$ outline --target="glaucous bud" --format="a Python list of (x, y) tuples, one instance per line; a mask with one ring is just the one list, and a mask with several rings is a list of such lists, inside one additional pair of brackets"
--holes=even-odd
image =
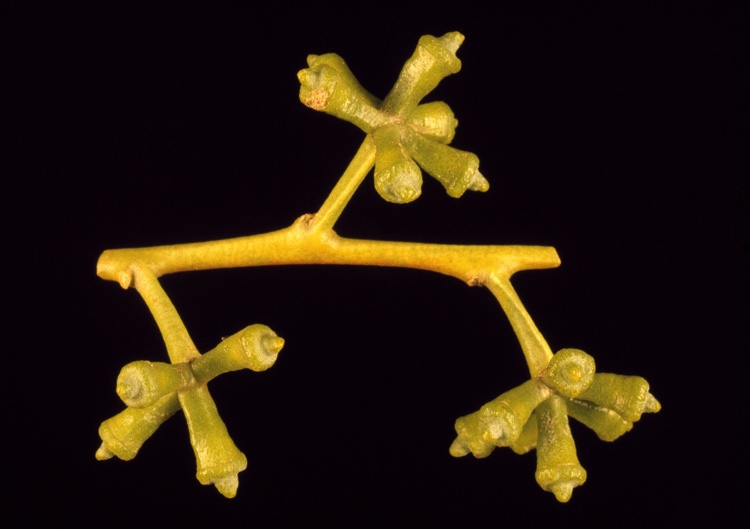
[(565, 403), (562, 398), (553, 395), (538, 407), (536, 413), (538, 425), (537, 450), (537, 468), (535, 476), (538, 483), (543, 489), (552, 492), (559, 502), (567, 502), (570, 498), (575, 487), (583, 484), (587, 477), (585, 469), (581, 466), (577, 458), (575, 444), (570, 431)]
[(418, 105), (407, 119), (407, 123), (419, 133), (437, 142), (444, 144), (449, 144), (453, 140), (458, 123), (450, 107), (444, 102), (438, 101)]
[(538, 422), (533, 412), (529, 419), (524, 426), (520, 436), (513, 442), (509, 446), (514, 452), (520, 455), (528, 452), (535, 448), (536, 448), (538, 435)]
[[(531, 379), (503, 394), (483, 406), (476, 412), (467, 416), (459, 418), (456, 422), (455, 427), (458, 436), (455, 442), (462, 444), (476, 456), (481, 457), (491, 452), (493, 447), (502, 447), (511, 445), (520, 437), (524, 427), (535, 408), (552, 394), (549, 388), (537, 379)], [(458, 444), (455, 451), (460, 452)]]
[(310, 68), (299, 71), (297, 77), (301, 84), (299, 97), (302, 103), (312, 109), (325, 112), (352, 123), (368, 133), (389, 120), (387, 115), (379, 110), (379, 101), (362, 87), (351, 72), (341, 57), (335, 54), (309, 55), (307, 61)]
[(99, 435), (103, 442), (96, 454), (96, 458), (100, 460), (108, 459), (114, 456), (126, 461), (133, 459), (145, 441), (157, 430), (159, 426), (173, 415), (180, 407), (176, 393), (170, 393), (151, 405), (143, 408), (135, 408), (129, 407), (117, 415), (103, 422), (99, 429)]
[(149, 406), (167, 394), (196, 385), (189, 365), (185, 363), (174, 365), (160, 362), (136, 361), (124, 366), (117, 379), (116, 391), (125, 404), (131, 407), (138, 408)]
[(602, 441), (613, 441), (632, 429), (633, 423), (625, 420), (613, 410), (596, 405), (590, 402), (576, 399), (570, 399), (566, 403), (569, 416), (572, 417), (593, 430)]
[(455, 425), (455, 429), (458, 435), (451, 445), (449, 449), (450, 454), (454, 457), (462, 457), (471, 453), (477, 458), (484, 458), (489, 456), (496, 447), (493, 443), (485, 440), (481, 434), (483, 427), (479, 412), (474, 413), (457, 419)]
[(402, 204), (414, 201), (421, 195), (422, 175), (418, 166), (411, 158), (401, 144), (399, 129), (403, 128), (403, 125), (386, 125), (375, 130), (372, 134), (376, 147), (374, 176), (375, 188), (382, 198), (389, 202)]
[(472, 153), (456, 149), (428, 139), (409, 127), (405, 127), (402, 136), (403, 144), (419, 166), (436, 179), (444, 186), (449, 196), (459, 199), (467, 189), (478, 191), (485, 191), (489, 189), (489, 182), (478, 172), (479, 161), (477, 156)]
[(644, 412), (657, 412), (661, 409), (661, 405), (649, 392), (649, 383), (641, 377), (620, 375), (608, 373), (597, 373), (590, 387), (578, 396), (579, 400), (589, 401), (599, 406), (613, 410), (628, 422), (637, 422)]
[(456, 52), (464, 40), (464, 36), (457, 32), (450, 32), (439, 38), (429, 35), (421, 37), (415, 51), (405, 64), (393, 88), (386, 98), (383, 103), (383, 110), (404, 117), (409, 116), (421, 100), (437, 86), (444, 77), (458, 72), (461, 68), (461, 61), (456, 57)]
[(245, 455), (238, 450), (228, 433), (225, 425), (219, 415), (215, 404), (208, 391), (207, 386), (203, 385), (191, 390), (178, 393), (179, 398), (187, 423), (197, 463), (197, 479), (203, 485), (214, 484), (222, 495), (232, 499), (236, 494), (238, 483), (237, 474), (247, 468), (247, 461)]
[(589, 355), (580, 349), (562, 349), (555, 354), (550, 361), (542, 376), (544, 383), (561, 395), (568, 398), (574, 398), (587, 389), (592, 383), (595, 372), (595, 360)]
[(284, 344), (284, 340), (268, 327), (261, 324), (254, 324), (223, 340), (218, 346), (191, 362), (192, 371), (198, 383), (205, 383), (226, 372), (247, 369), (255, 371), (264, 371), (272, 366)]

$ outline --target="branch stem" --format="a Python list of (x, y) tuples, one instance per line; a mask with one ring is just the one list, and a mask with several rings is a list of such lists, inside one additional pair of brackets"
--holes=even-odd
[(555, 268), (561, 263), (554, 248), (535, 246), (501, 246), (455, 245), (378, 241), (342, 238), (330, 230), (325, 232), (309, 229), (306, 218), (302, 217), (288, 228), (264, 234), (214, 241), (143, 248), (108, 250), (101, 255), (97, 265), (97, 274), (104, 279), (118, 281), (126, 289), (132, 280), (133, 263), (148, 268), (155, 277), (171, 273), (212, 269), (276, 265), (368, 265), (409, 268), (433, 271), (455, 277), (472, 285), (483, 285), (491, 275), (506, 279), (519, 270)]
[(542, 370), (546, 368), (553, 355), (551, 349), (531, 318), (511, 284), (509, 279), (493, 274), (485, 284), (497, 299), (510, 322), (518, 339), (527, 362), (531, 377), (536, 377)]
[(168, 296), (159, 283), (158, 279), (148, 267), (137, 262), (130, 264), (129, 269), (134, 280), (134, 286), (146, 303), (164, 339), (171, 362), (175, 364), (192, 360), (199, 357), (200, 355), (177, 311)]
[(309, 225), (312, 230), (324, 232), (331, 230), (351, 198), (374, 165), (376, 149), (372, 136), (368, 134), (347, 168)]

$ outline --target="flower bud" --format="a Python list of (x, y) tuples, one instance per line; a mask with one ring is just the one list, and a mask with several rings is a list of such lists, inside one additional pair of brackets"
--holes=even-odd
[(535, 475), (538, 484), (545, 490), (552, 492), (559, 502), (567, 502), (572, 495), (573, 488), (583, 484), (586, 479), (586, 471), (578, 461), (574, 442), (570, 430), (567, 416), (565, 403), (561, 397), (553, 396), (538, 407), (536, 413), (538, 424), (537, 453), (537, 469)]
[(556, 353), (550, 361), (542, 376), (544, 383), (561, 395), (568, 398), (576, 397), (590, 386), (593, 380), (595, 372), (595, 363), (593, 357), (578, 349), (562, 349)]
[(168, 394), (195, 384), (190, 366), (186, 363), (174, 365), (160, 362), (136, 361), (124, 366), (117, 379), (116, 391), (125, 404), (131, 407), (138, 408), (149, 406)]
[(214, 484), (222, 495), (229, 498), (235, 497), (238, 484), (237, 474), (247, 468), (247, 461), (243, 453), (238, 450), (228, 433), (225, 425), (219, 415), (215, 404), (208, 391), (206, 385), (187, 391), (178, 393), (180, 403), (185, 415), (197, 463), (197, 478), (202, 485)]
[(551, 395), (551, 391), (540, 381), (532, 379), (509, 391), (483, 406), (476, 412), (467, 416), (459, 418), (456, 422), (455, 427), (458, 437), (454, 443), (458, 454), (461, 444), (478, 458), (489, 454), (495, 446), (499, 447), (508, 446), (515, 442), (520, 436), (525, 425), (535, 408)]
[(191, 362), (191, 367), (196, 379), (200, 383), (206, 383), (222, 373), (243, 369), (249, 369), (255, 371), (262, 371), (271, 367), (275, 362), (280, 351), (283, 347), (285, 341), (268, 327), (260, 324), (254, 324), (222, 341), (218, 346)]
[(327, 65), (335, 69), (347, 83), (351, 87), (355, 88), (360, 97), (367, 102), (367, 104), (378, 109), (382, 103), (378, 98), (373, 95), (362, 86), (351, 71), (342, 57), (334, 53), (320, 55), (310, 55), (307, 57), (308, 65), (313, 68), (323, 64)]
[(375, 130), (372, 134), (376, 147), (374, 176), (375, 188), (382, 198), (393, 203), (407, 203), (415, 200), (421, 195), (422, 177), (420, 169), (403, 148), (400, 142), (399, 125), (386, 125)]
[(407, 119), (407, 123), (419, 133), (424, 135), (428, 138), (443, 144), (450, 144), (455, 135), (455, 130), (458, 122), (449, 106), (445, 102), (438, 101), (422, 104), (417, 106)]
[(110, 458), (114, 455), (123, 460), (127, 461), (133, 459), (145, 441), (157, 430), (160, 425), (174, 414), (179, 408), (179, 403), (175, 392), (163, 397), (153, 404), (143, 408), (135, 408), (129, 407), (117, 415), (103, 422), (98, 430), (103, 443), (96, 454), (97, 459), (102, 460)]
[(661, 405), (649, 392), (649, 383), (641, 377), (635, 376), (627, 376), (608, 373), (597, 373), (590, 387), (578, 396), (579, 400), (589, 401), (599, 406), (613, 410), (628, 422), (637, 422), (643, 412), (657, 412), (661, 409)]
[(439, 38), (428, 35), (421, 37), (414, 53), (406, 62), (393, 88), (384, 101), (382, 110), (404, 117), (409, 115), (423, 98), (435, 88), (445, 76), (459, 72), (462, 63), (456, 56), (456, 51), (464, 40), (464, 36), (457, 32), (450, 32)]
[(439, 181), (445, 188), (449, 196), (456, 198), (461, 197), (466, 190), (485, 191), (489, 189), (489, 182), (478, 172), (479, 160), (473, 153), (458, 150), (446, 145), (430, 140), (408, 127), (404, 127), (404, 131), (402, 135), (403, 143), (411, 156), (424, 170)]
[(508, 446), (517, 454), (524, 454), (536, 448), (538, 435), (538, 422), (534, 412), (524, 426), (520, 436)]
[(590, 402), (576, 399), (570, 399), (566, 403), (569, 416), (572, 417), (593, 430), (602, 441), (613, 441), (632, 429), (633, 423), (625, 420), (613, 410), (596, 405)]
[(379, 101), (362, 87), (351, 72), (341, 57), (335, 54), (326, 54), (321, 56), (313, 55), (308, 56), (308, 64), (310, 68), (299, 71), (297, 76), (301, 84), (299, 97), (303, 104), (315, 110), (323, 111), (352, 123), (368, 133), (378, 126), (387, 121), (387, 116), (379, 110)]
[(454, 457), (462, 457), (471, 452), (476, 458), (484, 458), (489, 456), (495, 448), (494, 444), (483, 439), (480, 433), (482, 430), (481, 418), (478, 411), (474, 413), (457, 419), (455, 425), (455, 429), (458, 435), (451, 445), (449, 449), (450, 454)]

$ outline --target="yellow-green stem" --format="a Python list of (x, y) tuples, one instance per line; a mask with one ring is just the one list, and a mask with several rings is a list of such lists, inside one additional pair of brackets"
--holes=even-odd
[(175, 363), (187, 362), (200, 356), (200, 355), (174, 306), (149, 267), (136, 262), (131, 264), (128, 268), (134, 279), (135, 287), (145, 301), (155, 320), (165, 341), (170, 360)]
[(509, 319), (521, 346), (527, 362), (531, 376), (535, 377), (544, 369), (552, 358), (553, 354), (549, 346), (529, 315), (512, 286), (508, 278), (492, 274), (486, 283), (487, 288), (495, 295)]
[(320, 232), (331, 230), (351, 198), (374, 165), (376, 148), (372, 137), (368, 134), (340, 179), (310, 223), (310, 229)]
[(276, 265), (307, 265), (311, 264), (368, 265), (410, 268), (432, 271), (455, 277), (472, 285), (482, 285), (492, 275), (506, 279), (520, 270), (553, 268), (559, 266), (560, 260), (554, 248), (535, 246), (487, 246), (453, 245), (363, 240), (338, 237), (333, 231), (321, 232), (308, 230), (304, 217), (288, 228), (259, 235), (199, 243), (128, 249), (107, 250), (101, 256), (97, 265), (97, 274), (104, 279), (118, 281), (126, 288), (131, 280), (123, 281), (123, 277), (132, 273), (132, 262), (146, 267), (157, 277), (171, 273), (212, 269)]

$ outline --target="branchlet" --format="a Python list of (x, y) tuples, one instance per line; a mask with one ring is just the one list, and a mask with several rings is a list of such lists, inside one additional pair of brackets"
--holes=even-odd
[(317, 213), (303, 215), (285, 229), (258, 235), (199, 243), (104, 251), (97, 264), (97, 275), (127, 288), (134, 287), (145, 301), (162, 334), (171, 363), (137, 361), (123, 367), (115, 389), (127, 408), (100, 425), (101, 444), (96, 459), (132, 459), (161, 424), (181, 409), (184, 413), (197, 463), (198, 482), (213, 485), (226, 497), (236, 496), (239, 473), (247, 468), (247, 457), (235, 446), (208, 390), (208, 383), (223, 373), (243, 369), (261, 372), (273, 366), (285, 341), (264, 325), (255, 324), (222, 341), (212, 350), (200, 355), (158, 278), (168, 273), (248, 266), (330, 264), (391, 266), (433, 271), (456, 278), (472, 286), (485, 286), (498, 302), (516, 334), (529, 368), (529, 379), (455, 422), (456, 437), (448, 451), (454, 456), (488, 457), (496, 447), (507, 447), (519, 454), (537, 450), (536, 482), (563, 503), (570, 499), (574, 488), (583, 484), (588, 476), (579, 461), (568, 420), (570, 416), (595, 431), (602, 440), (613, 441), (632, 429), (643, 413), (653, 413), (661, 409), (644, 378), (596, 372), (594, 358), (579, 349), (562, 349), (554, 355), (509, 281), (512, 275), (523, 270), (554, 268), (561, 262), (554, 248), (538, 246), (491, 246), (451, 245), (365, 240), (340, 237), (332, 228), (363, 180), (374, 169), (374, 189), (388, 202), (403, 204), (416, 200), (422, 194), (422, 170), (441, 182), (450, 197), (460, 198), (467, 190), (486, 192), (490, 184), (479, 171), (479, 159), (475, 154), (450, 147), (458, 123), (450, 107), (442, 101), (422, 102), (446, 76), (457, 73), (462, 65), (456, 54), (465, 37), (453, 31), (440, 37), (423, 36), (401, 71), (394, 86), (382, 101), (363, 88), (339, 54), (308, 55), (308, 68), (299, 71), (300, 100), (309, 107), (353, 123), (366, 134), (363, 144)]

